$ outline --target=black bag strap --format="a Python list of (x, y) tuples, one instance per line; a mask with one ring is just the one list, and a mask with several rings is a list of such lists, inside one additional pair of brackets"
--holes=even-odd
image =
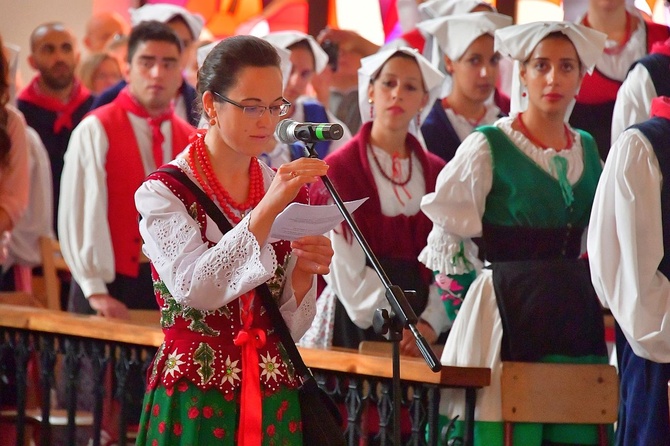
[[(280, 339), (288, 354), (290, 359), (294, 366), (297, 373), (301, 378), (303, 384), (309, 383), (308, 385), (316, 384), (310, 371), (305, 364), (290, 334), (290, 332), (266, 283), (262, 283), (256, 289)], [(217, 225), (220, 231), (224, 234), (233, 229), (232, 226), (219, 208), (204, 191), (197, 186), (181, 169), (171, 165), (166, 165), (158, 169), (158, 171), (169, 175), (186, 187), (195, 195), (199, 203), (204, 209), (207, 214)]]

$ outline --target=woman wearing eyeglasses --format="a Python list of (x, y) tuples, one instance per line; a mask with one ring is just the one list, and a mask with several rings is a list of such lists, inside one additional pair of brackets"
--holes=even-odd
[[(157, 301), (162, 309), (165, 338), (150, 371), (137, 445), (210, 444), (243, 445), (302, 444), (296, 377), (286, 363), (278, 338), (256, 288), (267, 283), (293, 338), (298, 340), (314, 318), (315, 275), (328, 273), (332, 250), (326, 236), (307, 236), (292, 242), (269, 243), (268, 236), (275, 218), (291, 201), (306, 199), (306, 185), (327, 172), (327, 165), (321, 160), (305, 158), (280, 166), (276, 173), (256, 157), (273, 147), (275, 126), (291, 105), (282, 97), (282, 79), (279, 56), (271, 44), (253, 36), (238, 36), (223, 40), (211, 50), (199, 72), (197, 87), (210, 128), (199, 133), (170, 167), (188, 179), (178, 179), (173, 172), (160, 171), (150, 176), (135, 194), (145, 252), (152, 262)], [(220, 214), (206, 207), (213, 202)]]

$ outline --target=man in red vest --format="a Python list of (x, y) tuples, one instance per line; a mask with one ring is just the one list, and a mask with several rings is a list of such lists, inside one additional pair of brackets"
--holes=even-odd
[(134, 203), (134, 193), (147, 175), (172, 159), (187, 146), (192, 127), (173, 113), (172, 101), (181, 83), (180, 60), (182, 49), (180, 40), (166, 24), (150, 20), (135, 27), (129, 36), (127, 85), (113, 102), (91, 112), (73, 132), (66, 152), (58, 218), (59, 234), (63, 255), (71, 270), (75, 281), (70, 292), (68, 310), (80, 313), (95, 313), (106, 317), (129, 318), (128, 309), (157, 309), (149, 264), (142, 254), (137, 214)]

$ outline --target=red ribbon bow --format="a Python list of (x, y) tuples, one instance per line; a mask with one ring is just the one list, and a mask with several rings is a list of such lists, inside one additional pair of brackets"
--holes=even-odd
[(240, 417), (238, 440), (238, 446), (260, 446), (262, 438), (262, 407), (260, 386), (259, 357), (257, 349), (265, 345), (267, 336), (263, 330), (250, 327), (253, 320), (253, 309), (254, 292), (250, 292), (240, 297), (241, 315), (244, 327), (236, 336), (234, 340), (235, 345), (241, 347), (242, 371), (243, 369), (241, 388)]

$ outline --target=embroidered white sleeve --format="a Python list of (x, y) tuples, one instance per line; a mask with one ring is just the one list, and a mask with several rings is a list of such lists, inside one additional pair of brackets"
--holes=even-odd
[(142, 217), (140, 231), (144, 241), (144, 251), (151, 260), (165, 285), (179, 303), (201, 310), (212, 310), (228, 303), (272, 277), (277, 264), (274, 252), (270, 245), (261, 247), (248, 229), (249, 215), (223, 237), (209, 217), (207, 224), (207, 238), (219, 242), (210, 248), (202, 240), (198, 223), (188, 213), (181, 202), (166, 185), (159, 181), (144, 182), (136, 194), (136, 205)]
[(292, 273), (294, 269), (297, 257), (291, 256), (286, 269), (286, 281), (284, 287), (283, 294), (280, 299), (279, 305), (281, 313), (294, 340), (299, 340), (310, 327), (316, 313), (316, 277), (315, 277), (311, 288), (301, 302), (300, 306), (296, 306), (296, 300), (292, 290)]

